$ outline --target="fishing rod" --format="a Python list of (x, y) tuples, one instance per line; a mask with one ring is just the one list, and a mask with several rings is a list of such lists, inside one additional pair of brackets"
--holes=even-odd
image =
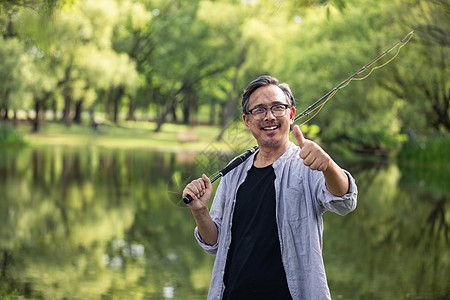
[[(307, 116), (312, 111), (319, 109), (313, 116), (306, 121), (301, 124), (303, 125), (319, 113), (322, 108), (336, 93), (338, 91), (348, 85), (353, 80), (362, 80), (366, 78), (376, 69), (378, 69), (386, 65), (394, 59), (398, 54), (401, 48), (408, 43), (415, 31), (413, 30), (385, 51), (373, 59), (367, 64), (360, 69), (324, 95), (296, 116), (294, 117), (293, 122), (297, 121), (299, 118)], [(236, 157), (212, 179), (210, 183), (214, 183), (217, 179), (226, 175), (230, 171), (242, 163), (251, 155), (257, 151), (260, 148), (256, 145), (248, 150), (244, 153)], [(392, 50), (399, 44), (401, 44), (396, 53), (393, 57), (383, 64), (375, 67), (370, 70), (369, 74), (361, 78), (356, 78), (357, 75), (363, 72), (374, 63), (380, 59)], [(194, 199), (189, 194), (182, 198), (185, 204), (189, 204)]]

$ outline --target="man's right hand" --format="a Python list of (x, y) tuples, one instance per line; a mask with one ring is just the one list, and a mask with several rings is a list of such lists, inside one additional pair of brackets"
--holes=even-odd
[(205, 174), (204, 173), (200, 179), (194, 180), (186, 186), (183, 191), (182, 196), (184, 197), (189, 194), (193, 199), (188, 205), (192, 211), (202, 210), (203, 209), (208, 208), (208, 204), (210, 199), (212, 195), (213, 190), (211, 182), (209, 178)]
[(186, 186), (183, 191), (182, 196), (184, 197), (189, 194), (193, 200), (188, 204), (195, 219), (198, 229), (199, 233), (205, 244), (209, 245), (213, 245), (217, 243), (218, 237), (218, 230), (216, 225), (212, 219), (209, 213), (208, 206), (209, 201), (212, 195), (213, 190), (211, 182), (209, 178), (204, 174), (203, 174), (201, 178), (194, 180)]

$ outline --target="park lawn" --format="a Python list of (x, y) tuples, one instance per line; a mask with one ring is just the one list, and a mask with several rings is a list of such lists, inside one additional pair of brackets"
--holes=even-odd
[[(213, 144), (215, 149), (222, 149), (226, 152), (230, 147), (230, 141), (224, 141), (218, 142), (217, 137), (220, 132), (220, 126), (207, 126), (205, 125), (193, 126), (178, 124), (164, 124), (160, 132), (154, 132), (156, 124), (152, 122), (123, 122), (118, 125), (101, 125), (95, 130), (91, 127), (87, 125), (80, 125), (74, 124), (69, 127), (61, 123), (47, 122), (41, 125), (39, 133), (31, 133), (31, 127), (23, 124), (18, 126), (17, 132), (23, 135), (26, 141), (31, 146), (65, 146), (76, 147), (97, 146), (107, 148), (136, 149), (146, 149), (158, 151), (175, 152), (202, 152)], [(245, 138), (252, 139), (251, 133), (243, 128), (239, 132), (240, 135), (244, 135)], [(231, 147), (234, 149), (239, 148), (239, 143)]]

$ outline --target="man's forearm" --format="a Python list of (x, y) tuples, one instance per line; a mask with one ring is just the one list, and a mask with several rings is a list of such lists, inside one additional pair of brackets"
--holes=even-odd
[(326, 185), (329, 192), (336, 196), (340, 197), (346, 194), (349, 190), (349, 181), (348, 177), (342, 169), (333, 161), (332, 161), (329, 167), (323, 172), (325, 179)]
[(208, 245), (214, 245), (217, 243), (218, 235), (218, 230), (216, 225), (212, 219), (209, 213), (208, 209), (203, 209), (201, 210), (192, 211), (192, 213), (196, 222), (199, 233), (203, 241)]

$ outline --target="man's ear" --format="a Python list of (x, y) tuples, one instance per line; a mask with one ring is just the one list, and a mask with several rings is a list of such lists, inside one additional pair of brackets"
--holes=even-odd
[(242, 117), (247, 128), (250, 129), (249, 120), (249, 115), (245, 114), (243, 114)]
[(295, 116), (295, 107), (291, 107), (290, 110), (290, 123), (293, 124)]

